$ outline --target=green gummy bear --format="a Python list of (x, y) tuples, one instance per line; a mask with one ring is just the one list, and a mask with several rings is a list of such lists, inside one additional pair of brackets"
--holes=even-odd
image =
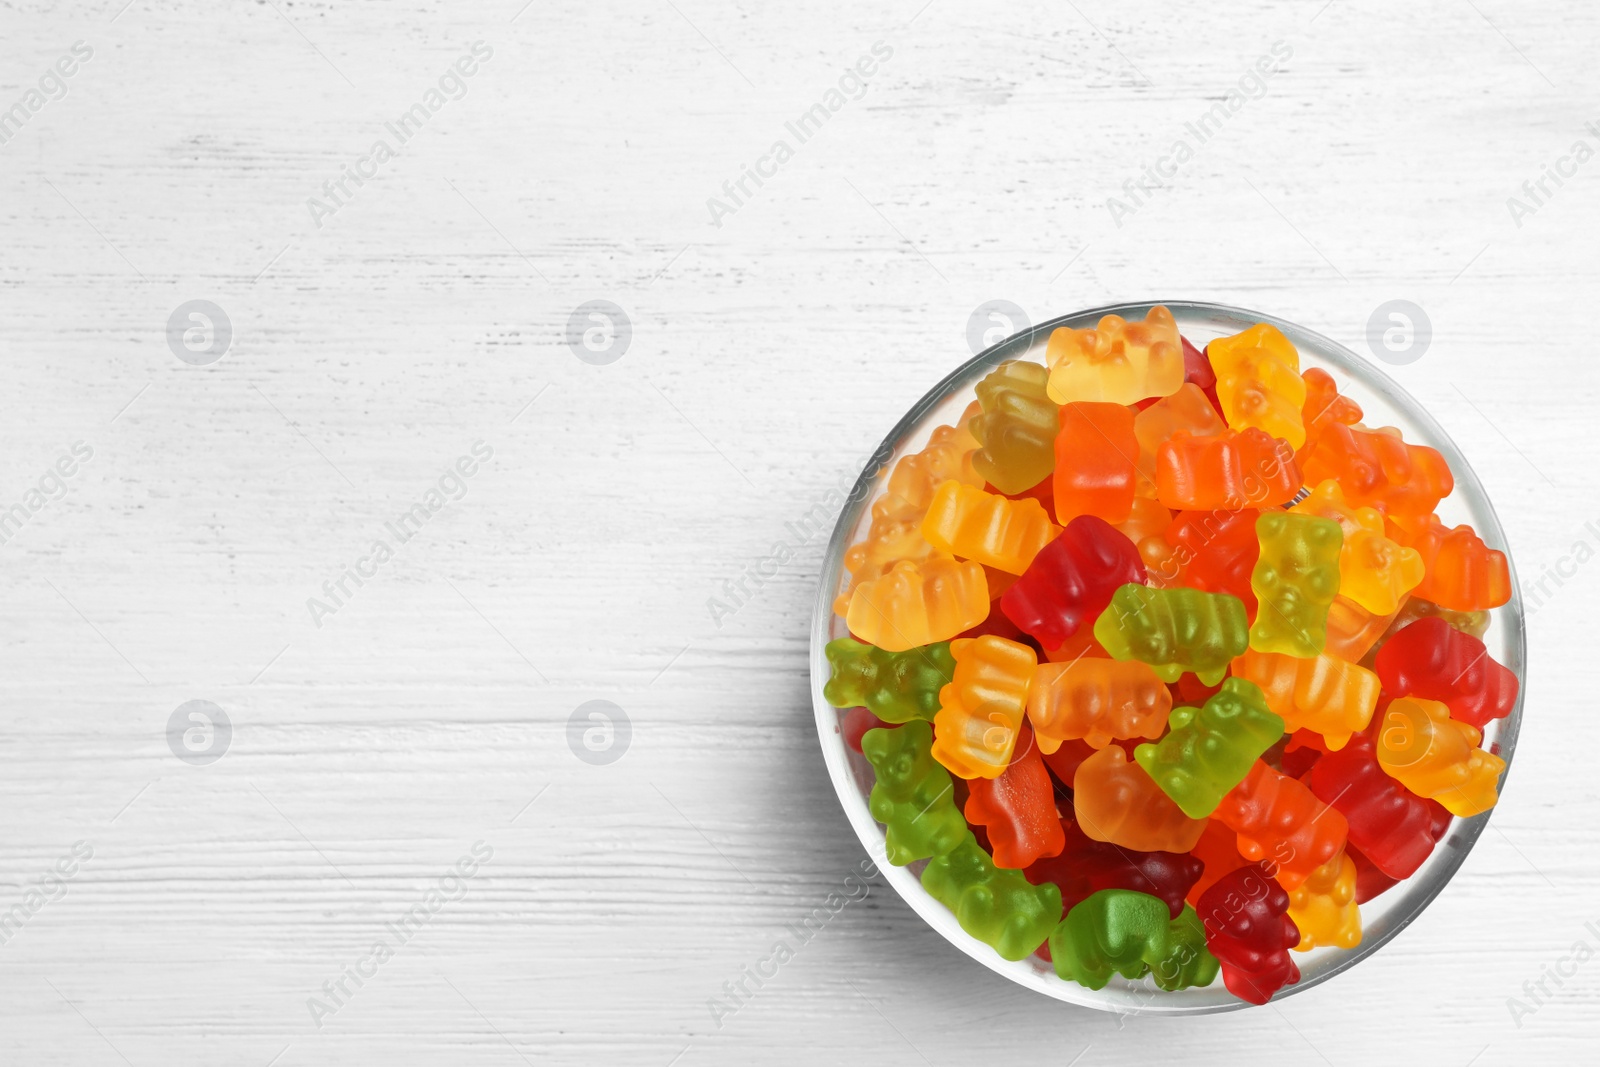
[(953, 679), (955, 663), (947, 642), (939, 642), (899, 652), (891, 652), (844, 637), (829, 642), (824, 650), (832, 669), (832, 675), (824, 688), (824, 699), (837, 708), (864, 706), (883, 722), (904, 723), (914, 719), (932, 720), (940, 707), (939, 690)]
[(1261, 689), (1252, 681), (1230, 677), (1202, 708), (1184, 707), (1174, 709), (1169, 718), (1170, 732), (1158, 742), (1138, 745), (1133, 758), (1190, 819), (1210, 817), (1224, 795), (1241, 782), (1259, 757), (1281, 737), (1285, 728), (1284, 720), (1269, 709)]
[(1267, 512), (1258, 517), (1256, 529), (1261, 551), (1250, 580), (1260, 605), (1248, 638), (1252, 650), (1310, 658), (1323, 652), (1326, 644), (1326, 626), (1329, 609), (1340, 587), (1340, 555), (1343, 542), (1343, 529), (1332, 519), (1293, 512)]
[(1113, 972), (1131, 980), (1141, 977), (1166, 956), (1170, 912), (1161, 899), (1128, 889), (1106, 889), (1095, 893), (1074, 906), (1049, 937), (1052, 962), (1058, 976), (1096, 990), (1104, 988)]
[(1048, 938), (1062, 916), (1060, 889), (1050, 881), (1034, 887), (1019, 870), (997, 868), (969, 831), (955, 848), (931, 860), (921, 876), (922, 885), (933, 897), (952, 910), (964, 931), (991, 946), (1005, 959), (1015, 961), (1028, 957)]
[(1137, 659), (1150, 665), (1163, 681), (1175, 683), (1183, 672), (1193, 671), (1205, 685), (1214, 685), (1225, 675), (1233, 659), (1243, 653), (1249, 645), (1250, 629), (1244, 605), (1237, 597), (1185, 588), (1160, 589), (1132, 583), (1119, 587), (1094, 625), (1094, 638), (1114, 658), (1121, 660)]
[(1152, 972), (1156, 986), (1167, 991), (1211, 984), (1219, 971), (1219, 962), (1206, 947), (1204, 929), (1193, 908), (1186, 905), (1177, 919), (1171, 919), (1167, 905), (1156, 897), (1128, 889), (1108, 889), (1097, 892), (1075, 906), (1049, 937), (1053, 965), (1058, 976), (1097, 990), (1106, 986), (1113, 972), (1131, 980)]
[(1210, 984), (1218, 974), (1219, 962), (1206, 945), (1204, 927), (1194, 908), (1186, 904), (1177, 919), (1170, 920), (1167, 947), (1162, 959), (1151, 963), (1155, 985), (1166, 991), (1175, 991), (1192, 986), (1202, 987)]
[(879, 728), (866, 731), (862, 738), (862, 751), (876, 771), (876, 781), (869, 797), (869, 809), (874, 818), (886, 826), (886, 856), (896, 867), (944, 853), (959, 845), (964, 835), (970, 836), (965, 819), (955, 805), (951, 775), (931, 756), (932, 725), (919, 719), (894, 729)]

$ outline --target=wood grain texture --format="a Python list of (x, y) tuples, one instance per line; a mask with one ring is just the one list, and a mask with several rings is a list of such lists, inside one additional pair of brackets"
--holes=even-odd
[[(94, 854), (0, 945), (0, 1062), (23, 1064), (624, 1063), (967, 1062), (1493, 1063), (1590, 1058), (1600, 963), (1586, 962), (1520, 1021), (1506, 1007), (1600, 923), (1590, 669), (1596, 568), (1563, 563), (1600, 513), (1592, 422), (1600, 374), (1592, 355), (1600, 162), (1585, 162), (1518, 225), (1506, 203), (1582, 140), (1598, 148), (1593, 5), (1492, 0), (1069, 4), (668, 3), (228, 3), (8, 3), (0, 43), (0, 109), (24, 96), (78, 40), (94, 53), (0, 148), (1, 510), (23, 500), (77, 440), (94, 454), (0, 549), (0, 917), (82, 840)], [(826, 535), (792, 532), (926, 388), (966, 357), (967, 316), (984, 300), (1011, 299), (1036, 320), (1095, 304), (1154, 296), (1211, 299), (1274, 311), (1366, 352), (1367, 316), (1398, 296), (1423, 305), (1435, 332), (1424, 359), (1390, 370), (1459, 440), (1499, 506), (1524, 583), (1561, 567), (1531, 625), (1528, 717), (1503, 805), (1449, 891), (1388, 948), (1348, 976), (1269, 1009), (1177, 1022), (1098, 1015), (1026, 995), (941, 942), (882, 882), (835, 917), (737, 1012), (717, 1020), (707, 1003), (838, 889), (863, 857), (823, 773), (805, 677), (807, 624)], [(481, 440), (494, 457), (320, 627), (306, 605)], [(306, 207), (481, 39), (494, 55), (319, 228)], [(865, 87), (719, 226), (706, 205), (881, 41), (891, 50)], [(319, 1028), (307, 1006), (480, 840), (494, 855)], [(1278, 43), (1293, 55), (1120, 226), (1107, 206)], [(223, 359), (191, 367), (168, 349), (167, 317), (194, 298), (220, 304), (235, 330)], [(191, 767), (167, 747), (168, 716), (193, 698), (221, 705), (235, 732), (219, 762)], [(564, 338), (574, 308), (614, 300), (632, 319), (631, 347), (608, 367), (579, 361)], [(568, 716), (588, 699), (614, 700), (633, 725), (625, 757), (593, 767), (568, 748)], [(794, 556), (729, 619), (705, 605), (783, 539)]]

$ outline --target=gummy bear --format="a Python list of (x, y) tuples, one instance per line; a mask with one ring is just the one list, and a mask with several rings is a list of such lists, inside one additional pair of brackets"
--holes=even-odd
[(1051, 960), (1058, 976), (1096, 990), (1105, 987), (1113, 972), (1134, 980), (1156, 969), (1158, 986), (1170, 990), (1209, 983), (1215, 976), (1216, 964), (1204, 944), (1204, 934), (1197, 917), (1182, 913), (1177, 919), (1170, 918), (1165, 903), (1147, 894), (1129, 889), (1103, 889), (1072, 908), (1050, 937)]
[(1275, 770), (1258, 759), (1241, 783), (1223, 797), (1212, 817), (1238, 833), (1238, 850), (1248, 860), (1268, 863), (1276, 879), (1287, 889), (1294, 889), (1323, 864), (1342, 850), (1348, 837), (1345, 817), (1319, 800), (1304, 784)]
[(1167, 950), (1163, 958), (1151, 964), (1153, 979), (1158, 988), (1169, 992), (1191, 987), (1204, 987), (1214, 981), (1219, 969), (1219, 962), (1206, 945), (1206, 933), (1196, 911), (1191, 907), (1185, 906), (1177, 917), (1169, 924)]
[(1301, 940), (1300, 932), (1288, 915), (1289, 893), (1257, 864), (1228, 873), (1203, 894), (1195, 909), (1205, 928), (1207, 945), (1219, 961), (1224, 982), (1229, 991), (1252, 1004), (1265, 1004), (1281, 987), (1298, 982), (1300, 973), (1289, 952)]
[(956, 663), (952, 682), (940, 691), (941, 706), (934, 720), (935, 732), (932, 754), (946, 768), (963, 778), (997, 778), (1009, 764), (1024, 716), (1028, 692), (1038, 662), (1033, 648), (995, 635), (951, 641), (950, 650)]
[(1061, 910), (1059, 890), (1051, 883), (1035, 886), (1029, 883), (1021, 871), (998, 868), (970, 832), (951, 850), (932, 858), (921, 877), (923, 888), (952, 911), (965, 932), (995, 949), (1005, 959), (1014, 961), (1024, 959), (1044, 943), (1059, 922)]
[(1344, 748), (1320, 757), (1309, 772), (1307, 783), (1319, 799), (1340, 811), (1347, 818), (1349, 842), (1385, 874), (1398, 879), (1409, 878), (1431, 853), (1436, 839), (1432, 836), (1433, 815), (1431, 802), (1414, 795), (1380, 768), (1370, 736), (1357, 733)]
[(966, 823), (953, 801), (951, 776), (931, 757), (932, 728), (925, 720), (914, 720), (896, 729), (870, 729), (862, 738), (862, 752), (876, 771), (876, 780), (869, 797), (869, 809), (874, 819), (886, 825), (886, 853), (890, 863), (901, 866), (951, 850), (968, 834)]
[(1506, 765), (1503, 759), (1478, 747), (1482, 734), (1474, 727), (1451, 720), (1448, 707), (1441, 702), (1404, 696), (1389, 703), (1377, 742), (1377, 758), (1382, 769), (1417, 796), (1434, 799), (1456, 816), (1466, 818), (1485, 812), (1497, 802), (1497, 782)]
[(1203, 708), (1179, 707), (1169, 715), (1169, 734), (1156, 744), (1142, 744), (1135, 749), (1135, 760), (1190, 819), (1201, 820), (1212, 814), (1225, 794), (1241, 782), (1260, 756), (1284, 734), (1284, 720), (1270, 711), (1258, 686), (1240, 678), (1229, 678)]
[(1200, 387), (1186, 382), (1174, 392), (1141, 411), (1134, 418), (1134, 432), (1138, 445), (1139, 491), (1155, 494), (1156, 455), (1160, 445), (1179, 431), (1187, 432), (1195, 439), (1223, 434), (1227, 427)]
[(1056, 517), (1063, 523), (1083, 514), (1095, 515), (1114, 525), (1130, 517), (1138, 476), (1137, 460), (1139, 453), (1132, 409), (1116, 403), (1071, 402), (1060, 409), (1060, 429), (1055, 441), (1056, 461), (1053, 479)]
[(1233, 676), (1254, 682), (1262, 691), (1271, 710), (1283, 719), (1287, 730), (1309, 729), (1322, 735), (1329, 750), (1340, 750), (1353, 734), (1366, 729), (1376, 708), (1380, 689), (1379, 677), (1369, 670), (1326, 654), (1303, 658), (1248, 650), (1232, 664)]
[(1184, 588), (1159, 589), (1129, 583), (1118, 588), (1094, 625), (1094, 637), (1115, 660), (1137, 659), (1151, 665), (1161, 680), (1174, 683), (1184, 671), (1194, 671), (1206, 685), (1221, 680), (1233, 658), (1243, 652), (1248, 643), (1249, 627), (1242, 603), (1235, 597)]
[(1172, 559), (1175, 569), (1168, 584), (1179, 584), (1213, 593), (1225, 593), (1239, 598), (1244, 605), (1247, 619), (1253, 620), (1257, 611), (1257, 598), (1250, 584), (1250, 577), (1261, 552), (1255, 526), (1262, 511), (1253, 509), (1179, 512), (1163, 535), (1173, 549)]
[(1301, 473), (1287, 444), (1254, 427), (1206, 437), (1194, 437), (1181, 429), (1158, 447), (1156, 454), (1157, 499), (1171, 510), (1235, 509), (1288, 503), (1302, 486)]
[(1101, 614), (1119, 585), (1145, 581), (1145, 567), (1132, 543), (1102, 519), (1085, 515), (1069, 521), (1060, 536), (1043, 547), (1017, 581), (1000, 598), (1000, 610), (1046, 649), (1054, 649), (1078, 631), (1086, 619), (1091, 622)]
[(1136, 496), (1128, 519), (1114, 527), (1136, 546), (1148, 538), (1161, 536), (1172, 521), (1172, 513), (1152, 497)]
[(1292, 343), (1275, 327), (1260, 322), (1238, 334), (1213, 340), (1205, 350), (1217, 377), (1217, 394), (1228, 425), (1236, 429), (1254, 427), (1287, 441), (1292, 448), (1299, 449), (1307, 438), (1301, 411), (1308, 389), (1300, 374), (1298, 353)]
[[(1389, 875), (1379, 868), (1352, 844), (1347, 843), (1346, 854), (1353, 860), (1356, 870), (1356, 882), (1355, 899), (1358, 904), (1365, 903), (1398, 884), (1400, 880)], [(1445, 836), (1453, 822), (1453, 816), (1436, 801), (1425, 801), (1432, 818), (1430, 835), (1435, 844)]]
[(1300, 886), (1291, 890), (1288, 915), (1300, 932), (1301, 939), (1294, 949), (1302, 952), (1326, 945), (1346, 949), (1355, 948), (1361, 942), (1361, 920), (1356, 898), (1357, 867), (1351, 857), (1341, 851), (1311, 873)]
[(1319, 483), (1306, 499), (1295, 506), (1294, 511), (1330, 519), (1340, 524), (1344, 538), (1340, 553), (1340, 593), (1376, 615), (1391, 615), (1425, 576), (1426, 566), (1418, 550), (1400, 545), (1386, 536), (1383, 516), (1374, 508), (1354, 508), (1347, 503), (1338, 482), (1330, 479)]
[(1339, 525), (1331, 520), (1293, 512), (1265, 513), (1256, 522), (1262, 552), (1250, 579), (1261, 605), (1249, 633), (1249, 646), (1255, 650), (1311, 657), (1322, 652), (1326, 642), (1326, 623), (1329, 607), (1339, 589), (1339, 554), (1343, 538)]
[(1048, 477), (1055, 467), (1054, 441), (1058, 430), (1058, 406), (1045, 393), (1049, 371), (1039, 364), (1023, 361), (1005, 361), (975, 387), (983, 412), (972, 420), (969, 430), (981, 446), (972, 458), (975, 470), (991, 485), (1007, 495), (1019, 494)]
[(1206, 820), (1189, 818), (1120, 746), (1112, 744), (1094, 754), (1080, 765), (1072, 781), (1075, 819), (1089, 837), (1140, 852), (1189, 852), (1206, 827)]
[(1237, 834), (1218, 820), (1208, 820), (1204, 831), (1190, 854), (1204, 865), (1199, 877), (1187, 892), (1185, 898), (1189, 904), (1198, 906), (1198, 900), (1207, 890), (1225, 875), (1248, 864), (1237, 848)]
[(1143, 322), (1128, 322), (1115, 314), (1103, 317), (1093, 329), (1058, 328), (1050, 335), (1046, 356), (1051, 369), (1048, 381), (1048, 397), (1058, 403), (1085, 401), (1130, 405), (1148, 397), (1170, 395), (1184, 382), (1185, 368), (1176, 322), (1167, 308), (1158, 305), (1149, 309)]
[[(921, 534), (921, 521), (937, 487), (952, 478), (970, 485), (983, 484), (972, 463), (976, 442), (968, 431), (968, 424), (978, 409), (976, 402), (969, 406), (957, 426), (942, 425), (934, 429), (924, 450), (901, 457), (890, 473), (885, 494), (871, 504), (872, 521), (865, 539), (848, 548), (843, 561), (855, 585), (883, 576), (899, 561), (920, 563), (937, 555)], [(850, 594), (841, 594), (835, 601), (834, 609), (837, 614), (846, 615)]]
[(900, 651), (952, 638), (986, 619), (990, 608), (987, 583), (981, 563), (935, 558), (919, 564), (901, 561), (887, 575), (858, 585), (852, 590), (846, 617), (851, 634), (886, 651)]
[(1390, 626), (1393, 616), (1375, 615), (1343, 595), (1336, 595), (1330, 606), (1326, 627), (1327, 636), (1324, 653), (1352, 663), (1359, 663), (1382, 637)]
[(1084, 657), (1072, 662), (1040, 664), (1030, 690), (1027, 713), (1042, 751), (1054, 752), (1064, 740), (1082, 739), (1095, 748), (1103, 748), (1114, 739), (1140, 737), (1156, 739), (1163, 734), (1172, 704), (1172, 694), (1147, 664), (1135, 660), (1123, 661)]
[(1443, 607), (1418, 595), (1413, 595), (1401, 608), (1382, 635), (1385, 640), (1418, 619), (1429, 617), (1440, 617), (1455, 629), (1481, 640), (1487, 631), (1491, 620), (1488, 610), (1460, 611)]
[(1518, 676), (1489, 656), (1485, 645), (1475, 637), (1452, 628), (1442, 617), (1421, 618), (1392, 636), (1377, 653), (1375, 666), (1385, 692), (1392, 696), (1414, 696), (1446, 703), (1451, 718), (1482, 730), (1491, 720), (1507, 716), (1517, 702)]
[(1004, 771), (994, 779), (974, 778), (968, 783), (969, 793), (964, 809), (968, 823), (984, 827), (991, 845), (994, 862), (999, 868), (1022, 869), (1043, 858), (1057, 855), (1064, 848), (1065, 838), (1054, 800), (1054, 788), (1045, 766), (1025, 724), (1018, 738), (1019, 755), (1015, 755)]
[(989, 567), (1015, 575), (1022, 574), (1040, 550), (1060, 533), (1040, 503), (1031, 499), (1014, 500), (951, 480), (944, 483), (935, 494), (922, 524), (923, 537), (937, 550), (964, 559), (973, 559)]
[(1440, 500), (1451, 493), (1454, 481), (1447, 463), (1437, 449), (1405, 443), (1397, 433), (1354, 428), (1335, 421), (1324, 428), (1315, 448), (1308, 450), (1303, 461), (1306, 482), (1316, 484), (1331, 478), (1338, 481), (1352, 506), (1375, 508), (1392, 518), (1399, 515), (1426, 516), (1435, 510)]
[(1301, 373), (1307, 391), (1302, 413), (1302, 419), (1306, 434), (1305, 444), (1296, 454), (1301, 460), (1316, 444), (1325, 428), (1332, 424), (1354, 425), (1363, 419), (1363, 412), (1358, 404), (1338, 392), (1335, 380), (1323, 369), (1312, 367)]
[(1027, 868), (1026, 874), (1033, 883), (1052, 881), (1061, 891), (1064, 911), (1068, 911), (1078, 903), (1104, 889), (1127, 889), (1149, 894), (1163, 900), (1174, 920), (1183, 912), (1186, 895), (1203, 872), (1203, 861), (1191, 855), (1166, 852), (1138, 852), (1091, 838), (1072, 819), (1062, 819), (1063, 847), (1057, 855), (1039, 860)]
[(903, 723), (915, 718), (932, 720), (939, 707), (939, 690), (952, 680), (955, 664), (947, 643), (940, 642), (899, 652), (891, 652), (845, 637), (829, 642), (823, 650), (832, 668), (832, 676), (824, 688), (824, 698), (835, 707), (866, 706), (878, 719), (891, 723)]
[(1414, 594), (1449, 609), (1468, 612), (1498, 607), (1509, 601), (1511, 593), (1509, 565), (1504, 553), (1489, 549), (1470, 526), (1462, 524), (1452, 529), (1444, 527), (1434, 515), (1423, 518), (1399, 515), (1390, 525), (1397, 539), (1418, 551), (1425, 565), (1426, 577), (1415, 587)]

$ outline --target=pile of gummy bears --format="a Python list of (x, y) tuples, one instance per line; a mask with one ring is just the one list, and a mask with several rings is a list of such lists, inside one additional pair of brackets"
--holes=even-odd
[(1416, 873), (1451, 823), (1492, 807), (1505, 761), (1481, 747), (1483, 726), (1513, 711), (1519, 680), (1479, 640), (1512, 590), (1507, 560), (1464, 525), (1447, 529), (1433, 513), (1454, 482), (1441, 453), (1361, 423), (1363, 411), (1267, 323), (1194, 349), (1159, 305), (1139, 323), (1108, 315), (1092, 329), (1057, 328), (1048, 340), (1047, 364), (1007, 361), (982, 380), (958, 426), (939, 426), (924, 449), (899, 459), (873, 507), (869, 534), (845, 556), (852, 586), (835, 602), (852, 635), (829, 642), (826, 700), (842, 709), (841, 731), (877, 772), (869, 809), (886, 828), (886, 856), (896, 866), (927, 860), (920, 882), (971, 934), (1011, 961), (1037, 954), (1063, 978), (1100, 990), (1114, 973), (1171, 991), (1222, 979), (1231, 994), (1258, 1004), (1301, 977), (1290, 951), (1360, 943), (1360, 905)]

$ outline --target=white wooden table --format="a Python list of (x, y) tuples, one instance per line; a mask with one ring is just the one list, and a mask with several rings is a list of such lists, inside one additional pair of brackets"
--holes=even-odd
[[(1505, 1063), (1592, 1057), (1600, 966), (1571, 956), (1600, 950), (1592, 623), (1600, 529), (1594, 432), (1597, 163), (1568, 154), (1598, 149), (1593, 5), (1472, 0), (1188, 4), (1070, 3), (724, 3), (306, 3), (11, 4), (1, 41), (0, 191), (1, 394), (0, 1061), (10, 1064), (391, 1064), (881, 1062)], [(1033, 318), (1150, 295), (1212, 299), (1270, 310), (1367, 351), (1366, 321), (1386, 300), (1414, 300), (1433, 324), (1430, 348), (1394, 373), (1460, 441), (1499, 505), (1524, 584), (1551, 573), (1532, 623), (1528, 719), (1502, 805), (1450, 890), (1388, 948), (1347, 976), (1267, 1010), (1172, 1022), (1094, 1014), (1023, 994), (936, 938), (881, 881), (850, 878), (863, 857), (824, 776), (807, 690), (806, 629), (825, 535), (802, 524), (917, 396), (966, 356), (973, 309), (1004, 298)], [(857, 896), (734, 1012), (711, 1005), (834, 891)], [(793, 556), (728, 614), (707, 607), (781, 542)], [(569, 346), (568, 318), (594, 299), (623, 308), (631, 334), (595, 332)], [(612, 733), (571, 716), (594, 699), (616, 704)], [(190, 700), (221, 708), (232, 733), (180, 715)]]

